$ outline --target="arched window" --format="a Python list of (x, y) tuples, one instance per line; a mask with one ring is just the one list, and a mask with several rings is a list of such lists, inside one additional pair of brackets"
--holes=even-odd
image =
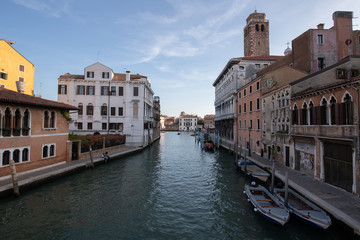
[(323, 125), (327, 125), (329, 124), (329, 120), (328, 116), (329, 116), (327, 108), (327, 101), (324, 97), (321, 103), (320, 110), (320, 124)]
[(49, 113), (50, 112), (46, 111), (44, 113), (44, 123), (43, 124), (44, 128), (49, 128)]
[(29, 150), (30, 149), (27, 148), (23, 149), (22, 154), (22, 162), (25, 162), (29, 160)]
[(262, 33), (265, 29), (264, 25), (262, 23), (261, 28)]
[(333, 95), (330, 100), (330, 115), (331, 125), (335, 125), (337, 124), (336, 119), (336, 100)]
[(257, 32), (258, 30), (259, 32), (259, 25), (257, 23), (255, 27)]
[(304, 102), (301, 112), (300, 120), (301, 119), (300, 125), (308, 125), (308, 113), (307, 104), (305, 103)]
[(56, 115), (55, 111), (51, 111), (50, 118), (50, 128), (55, 128), (56, 116)]
[(88, 116), (92, 116), (93, 114), (93, 108), (92, 104), (88, 104), (90, 105), (87, 105), (87, 110), (86, 108), (87, 114)]
[(13, 136), (20, 136), (21, 130), (21, 113), (18, 107), (15, 112), (14, 118), (13, 121), (14, 119), (13, 129), (14, 127), (13, 132)]
[(42, 153), (43, 156), (41, 157), (45, 158), (48, 157), (48, 146), (44, 146), (43, 149), (43, 155)]
[(298, 124), (298, 110), (297, 105), (295, 105), (293, 110), (292, 111), (292, 123), (293, 125)]
[(4, 151), (3, 153), (2, 160), (2, 166), (9, 165), (10, 157), (10, 151), (6, 150), (8, 151)]
[(11, 136), (11, 132), (12, 124), (11, 125), (12, 116), (11, 111), (9, 107), (8, 106), (5, 110), (4, 116), (3, 127), (3, 136), (7, 136), (5, 137)]
[(353, 124), (353, 103), (350, 95), (348, 94), (347, 93), (344, 99), (344, 102), (342, 104), (344, 111), (344, 117), (343, 115), (344, 123), (345, 125), (349, 125)]
[(78, 104), (79, 112), (78, 110), (78, 115), (81, 115), (79, 116), (83, 115), (83, 104), (81, 103)]
[(50, 152), (49, 156), (54, 156), (55, 154), (55, 145), (51, 145), (50, 148)]
[(315, 123), (315, 110), (313, 102), (310, 102), (309, 107), (309, 121), (310, 125), (314, 125)]
[(21, 150), (17, 149), (13, 151), (13, 160), (17, 163), (19, 163), (20, 159), (20, 151)]
[(103, 116), (107, 116), (108, 112), (107, 114), (107, 106), (108, 105), (104, 104), (101, 106), (101, 115)]
[(22, 134), (23, 136), (27, 136), (29, 135), (30, 123), (30, 114), (28, 109), (27, 108), (24, 112), (23, 118), (22, 129)]

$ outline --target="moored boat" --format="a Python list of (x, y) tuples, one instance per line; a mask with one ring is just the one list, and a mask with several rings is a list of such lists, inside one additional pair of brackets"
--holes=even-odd
[[(287, 207), (289, 208), (290, 212), (294, 214), (302, 220), (307, 223), (313, 226), (323, 229), (327, 229), (331, 224), (331, 218), (319, 207), (299, 194), (292, 190), (288, 188), (288, 196)], [(285, 205), (285, 189), (279, 189), (275, 188), (274, 193), (277, 198)]]
[(246, 172), (247, 175), (248, 175), (258, 180), (264, 181), (265, 183), (270, 176), (270, 174), (269, 173), (256, 165), (252, 162), (248, 160), (246, 160), (246, 171), (245, 170), (245, 162), (243, 159), (239, 159), (237, 163), (237, 165), (240, 169), (242, 171)]
[(289, 221), (289, 212), (287, 208), (265, 188), (261, 186), (256, 186), (258, 187), (253, 186), (245, 185), (245, 193), (248, 197), (248, 200), (254, 205), (254, 210), (270, 221), (277, 224), (282, 225)]
[(204, 145), (205, 150), (212, 151), (213, 151), (215, 146), (214, 145), (210, 140), (209, 142), (205, 142)]

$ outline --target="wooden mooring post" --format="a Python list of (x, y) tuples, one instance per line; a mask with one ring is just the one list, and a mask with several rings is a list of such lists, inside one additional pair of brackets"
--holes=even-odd
[(94, 168), (93, 156), (92, 155), (92, 148), (90, 144), (89, 149), (90, 159), (90, 163), (86, 164), (86, 167), (89, 167)]
[(18, 184), (16, 169), (15, 162), (14, 160), (10, 160), (10, 162), (9, 162), (12, 178), (14, 193), (16, 196), (20, 196), (20, 194)]

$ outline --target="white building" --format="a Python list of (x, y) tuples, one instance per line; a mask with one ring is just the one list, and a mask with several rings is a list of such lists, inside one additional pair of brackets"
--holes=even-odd
[(179, 130), (182, 131), (195, 131), (195, 130), (197, 126), (197, 116), (189, 115), (179, 116)]
[(126, 145), (145, 146), (153, 141), (153, 132), (152, 128), (153, 124), (153, 97), (154, 93), (151, 87), (150, 80), (145, 76), (137, 74), (130, 74), (130, 70), (124, 74), (120, 73), (116, 73), (110, 68), (98, 62), (89, 66), (84, 69), (84, 75), (73, 75), (68, 73), (58, 78), (58, 101), (64, 102), (80, 108), (80, 112), (75, 112), (70, 114), (72, 121), (69, 127), (69, 133), (84, 135), (97, 133), (102, 134), (116, 133), (126, 135)]

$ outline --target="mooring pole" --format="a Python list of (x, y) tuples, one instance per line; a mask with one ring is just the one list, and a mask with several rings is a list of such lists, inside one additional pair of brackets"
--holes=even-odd
[(92, 153), (92, 148), (90, 144), (89, 149), (91, 164), (92, 169), (94, 166), (93, 158)]
[(275, 161), (272, 161), (272, 169), (271, 184), (271, 190), (270, 188), (272, 194), (274, 190), (275, 171)]
[(9, 165), (10, 163), (10, 168), (11, 172), (13, 185), (14, 193), (17, 196), (21, 195), (20, 194), (18, 184), (16, 169), (15, 162), (14, 160), (10, 160)]
[(288, 204), (288, 172), (286, 169), (285, 176), (285, 194), (284, 201), (286, 207)]

